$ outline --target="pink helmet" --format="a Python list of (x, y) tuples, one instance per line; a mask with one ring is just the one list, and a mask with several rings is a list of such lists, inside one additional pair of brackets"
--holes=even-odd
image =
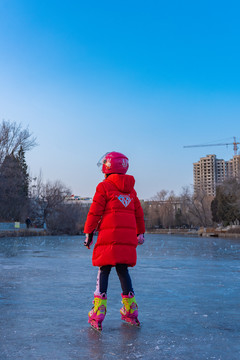
[(121, 174), (125, 174), (127, 171), (129, 166), (129, 162), (127, 157), (121, 153), (115, 152), (109, 152), (104, 155), (99, 161), (97, 165), (100, 166), (102, 165), (102, 172), (105, 174), (110, 174), (114, 173)]

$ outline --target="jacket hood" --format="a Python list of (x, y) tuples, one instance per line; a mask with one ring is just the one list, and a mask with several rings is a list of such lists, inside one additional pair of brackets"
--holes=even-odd
[(130, 175), (114, 174), (112, 174), (108, 176), (108, 178), (104, 181), (108, 181), (114, 183), (115, 185), (121, 192), (128, 193), (132, 191), (134, 187), (135, 181), (134, 177)]

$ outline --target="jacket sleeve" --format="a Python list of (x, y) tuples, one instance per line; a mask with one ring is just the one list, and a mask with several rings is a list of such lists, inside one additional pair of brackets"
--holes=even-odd
[(104, 211), (106, 204), (106, 195), (103, 184), (99, 183), (96, 189), (96, 192), (93, 198), (93, 201), (90, 207), (85, 224), (84, 229), (84, 233), (91, 233), (95, 230), (97, 229), (98, 224), (100, 221)]
[(135, 213), (137, 229), (137, 234), (144, 234), (145, 232), (144, 214), (143, 211), (141, 204), (136, 193), (135, 204)]

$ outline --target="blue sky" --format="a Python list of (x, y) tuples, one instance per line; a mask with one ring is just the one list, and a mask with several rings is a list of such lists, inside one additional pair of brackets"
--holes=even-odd
[(149, 199), (162, 189), (173, 190), (179, 195), (182, 187), (193, 184), (192, 163), (207, 154), (214, 153), (220, 158), (229, 159), (234, 155), (232, 146), (184, 149), (183, 145), (232, 142), (235, 135), (240, 141), (240, 49), (239, 2), (203, 1), (102, 1), (33, 1), (0, 0), (0, 119), (15, 121), (29, 127), (37, 139), (39, 145), (26, 156), (32, 176), (38, 175), (41, 168), (45, 180), (60, 180), (72, 189), (73, 194), (92, 197), (97, 183), (103, 178), (96, 165), (99, 158), (107, 151), (121, 151), (130, 158), (129, 173), (136, 177), (136, 189), (140, 198)]

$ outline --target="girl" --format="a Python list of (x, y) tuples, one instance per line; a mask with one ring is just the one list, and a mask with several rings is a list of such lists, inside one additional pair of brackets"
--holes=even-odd
[(128, 266), (132, 267), (136, 265), (137, 256), (136, 253), (136, 248), (138, 244), (143, 244), (145, 228), (143, 211), (140, 202), (134, 189), (135, 179), (130, 175), (126, 175), (129, 165), (128, 158), (123, 154), (116, 152), (111, 152), (104, 155), (98, 164), (102, 165), (102, 171), (105, 175), (105, 180), (98, 184), (87, 218), (84, 229), (86, 236), (84, 244), (89, 250), (92, 243), (94, 231), (98, 231), (98, 236), (96, 244), (93, 251), (92, 261), (93, 265), (99, 267), (96, 290), (94, 294), (94, 306), (88, 315), (90, 324), (97, 330), (102, 330), (102, 322), (106, 314), (107, 302), (107, 298), (108, 278), (112, 267), (115, 267), (121, 284), (122, 292), (122, 300), (123, 306), (120, 311), (122, 319), (131, 324), (139, 326), (138, 313), (138, 307), (135, 298), (131, 280), (128, 270)]

